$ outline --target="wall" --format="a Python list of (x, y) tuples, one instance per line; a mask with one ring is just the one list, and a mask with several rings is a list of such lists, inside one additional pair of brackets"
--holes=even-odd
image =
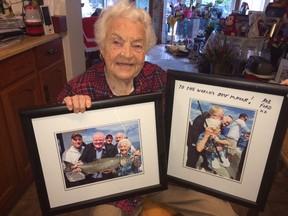
[(65, 60), (66, 72), (67, 80), (69, 80), (76, 76), (81, 74), (85, 71), (86, 67), (85, 62), (85, 57), (83, 40), (81, 12), (81, 0), (45, 0), (43, 4), (49, 5), (50, 11), (52, 15), (66, 15), (67, 23), (67, 30), (68, 28), (67, 34), (64, 35), (63, 40), (64, 54)]
[(164, 18), (163, 20), (163, 15), (164, 1), (162, 0), (153, 0), (155, 1), (150, 1), (150, 9), (149, 11), (152, 18), (152, 22), (155, 30), (156, 35), (158, 40), (156, 41), (159, 43), (165, 43), (166, 39), (164, 34), (162, 33), (165, 33), (165, 29), (163, 29), (163, 22), (165, 22)]

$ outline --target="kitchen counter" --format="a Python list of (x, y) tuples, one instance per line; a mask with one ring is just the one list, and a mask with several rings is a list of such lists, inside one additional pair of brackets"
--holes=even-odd
[(17, 54), (43, 44), (58, 38), (63, 36), (60, 34), (50, 34), (52, 35), (36, 36), (29, 36), (25, 35), (21, 41), (14, 44), (12, 44), (8, 46), (0, 48), (0, 61), (7, 58)]

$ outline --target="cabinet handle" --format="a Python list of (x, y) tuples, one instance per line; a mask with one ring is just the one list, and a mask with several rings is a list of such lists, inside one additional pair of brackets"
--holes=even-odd
[(57, 53), (58, 51), (58, 50), (56, 47), (55, 49), (51, 49), (47, 51), (48, 56), (49, 55), (53, 55)]
[(49, 89), (48, 85), (44, 85), (44, 91), (46, 103), (50, 103), (51, 100), (50, 99)]

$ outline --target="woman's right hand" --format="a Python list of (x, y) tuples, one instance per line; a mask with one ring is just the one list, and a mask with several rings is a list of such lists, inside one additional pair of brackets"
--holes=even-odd
[(76, 95), (72, 96), (68, 96), (64, 98), (63, 103), (65, 103), (67, 107), (67, 109), (71, 111), (72, 111), (73, 109), (74, 113), (79, 113), (79, 112), (83, 113), (86, 109), (86, 108), (90, 108), (92, 104), (90, 96), (86, 95)]
[(288, 85), (288, 79), (286, 79), (284, 80), (279, 84), (285, 85)]

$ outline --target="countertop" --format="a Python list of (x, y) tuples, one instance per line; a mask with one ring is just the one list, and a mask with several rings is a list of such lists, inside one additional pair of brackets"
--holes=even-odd
[(0, 48), (0, 60), (3, 60), (7, 58), (17, 54), (35, 47), (45, 43), (53, 40), (63, 36), (60, 34), (50, 34), (52, 35), (36, 36), (28, 36), (24, 35), (22, 40), (21, 41), (14, 44), (12, 44), (8, 46)]

